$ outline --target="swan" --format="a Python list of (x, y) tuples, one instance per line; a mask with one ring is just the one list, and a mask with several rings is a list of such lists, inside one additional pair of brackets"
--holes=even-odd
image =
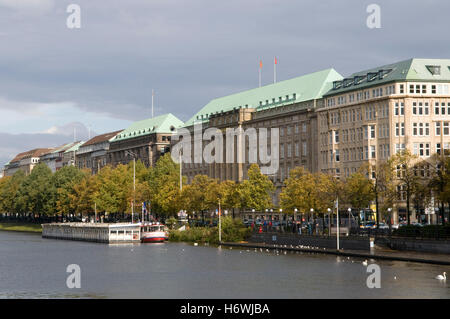
[(367, 259), (361, 263), (365, 266), (369, 265), (368, 264), (368, 263)]
[(435, 278), (435, 279), (440, 280), (444, 280), (445, 282), (446, 278), (446, 272), (442, 272), (444, 273), (441, 275), (437, 275)]

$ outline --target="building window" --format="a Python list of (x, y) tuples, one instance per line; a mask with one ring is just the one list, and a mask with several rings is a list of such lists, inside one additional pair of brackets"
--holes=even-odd
[(376, 147), (372, 145), (371, 147), (370, 145), (371, 153), (371, 158), (376, 158)]
[(401, 152), (405, 150), (405, 144), (403, 143), (399, 143), (401, 144), (396, 144), (395, 149), (396, 153), (397, 153)]
[(404, 136), (405, 130), (405, 123), (403, 122), (399, 123), (395, 123), (395, 136)]
[(338, 162), (340, 161), (340, 152), (341, 151), (337, 150), (335, 152), (335, 161)]
[(400, 84), (399, 88), (400, 94), (403, 94), (404, 92), (404, 85), (402, 84)]

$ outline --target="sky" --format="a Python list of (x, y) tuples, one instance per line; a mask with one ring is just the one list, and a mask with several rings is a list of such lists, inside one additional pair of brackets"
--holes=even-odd
[[(339, 0), (308, 1), (290, 0), (126, 0), (0, 0), (0, 167), (20, 152), (39, 147), (52, 147), (76, 140), (85, 140), (95, 135), (126, 128), (131, 123), (151, 116), (151, 90), (155, 90), (155, 116), (170, 112), (185, 122), (211, 99), (257, 87), (259, 60), (263, 62), (262, 85), (273, 82), (273, 58), (277, 56), (277, 80), (283, 80), (332, 67), (344, 76), (362, 70), (411, 58), (450, 58), (450, 47), (448, 38), (450, 2), (446, 0), (409, 1), (405, 0)], [(381, 28), (368, 28), (366, 22), (368, 16), (367, 7), (373, 3), (380, 6)], [(67, 8), (72, 3), (80, 6), (81, 28), (68, 29), (66, 21), (69, 15)]]

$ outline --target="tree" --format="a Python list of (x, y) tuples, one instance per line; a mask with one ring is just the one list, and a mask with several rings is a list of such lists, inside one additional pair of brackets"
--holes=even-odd
[(98, 187), (97, 183), (98, 179), (94, 176), (89, 174), (83, 174), (81, 180), (76, 183), (72, 184), (72, 190), (67, 194), (69, 202), (69, 206), (70, 210), (77, 214), (83, 215), (91, 213), (94, 209), (95, 205), (95, 195), (97, 191)]
[(445, 203), (447, 203), (450, 209), (450, 158), (441, 156), (440, 154), (434, 154), (431, 158), (429, 163), (431, 164), (433, 168), (430, 179), (428, 183), (428, 187), (433, 194), (435, 195), (435, 199), (438, 201), (442, 224), (445, 225)]
[(4, 177), (1, 179), (0, 194), (0, 212), (5, 212), (10, 213), (19, 212), (16, 209), (16, 202), (18, 194), (17, 194), (21, 184), (22, 184), (25, 179), (25, 174), (22, 170), (18, 170), (11, 176)]
[(73, 187), (82, 180), (84, 176), (88, 172), (84, 172), (84, 173), (74, 166), (64, 166), (53, 174), (51, 181), (53, 188), (57, 191), (52, 194), (53, 196), (50, 204), (55, 207), (56, 214), (61, 214), (61, 218), (63, 219), (64, 215), (67, 215), (71, 213), (74, 213), (74, 209), (71, 207), (69, 194), (73, 192)]
[(56, 211), (52, 201), (53, 196), (56, 191), (51, 181), (52, 175), (50, 168), (44, 163), (39, 163), (24, 180), (18, 189), (16, 203), (16, 210), (22, 213), (34, 213), (34, 214), (50, 216)]
[(156, 212), (165, 216), (176, 216), (176, 214), (182, 207), (180, 187), (180, 179), (179, 164), (176, 164), (172, 159), (169, 153), (167, 153), (159, 159), (154, 167), (149, 170), (147, 181), (149, 189), (149, 197), (151, 201), (151, 208), (152, 212)]
[(360, 210), (369, 206), (371, 202), (375, 199), (374, 185), (370, 179), (366, 175), (363, 170), (359, 170), (351, 175), (345, 180), (344, 184), (345, 202), (352, 206), (350, 207), (356, 208)]
[(233, 181), (227, 180), (225, 180), (220, 183), (221, 204), (224, 209), (232, 210), (232, 216), (234, 219), (234, 209), (240, 207), (241, 200), (239, 188), (241, 186)]
[(218, 206), (219, 190), (218, 184), (217, 180), (211, 178), (206, 175), (196, 175), (193, 179), (191, 184), (183, 188), (182, 196), (184, 200), (184, 204), (188, 211), (193, 212), (201, 212), (202, 216), (202, 219), (204, 219), (204, 212), (214, 208)]
[(132, 185), (132, 180), (127, 170), (127, 166), (121, 164), (114, 168), (107, 166), (103, 167), (96, 176), (97, 180), (97, 190), (94, 194), (93, 201), (97, 204), (97, 208), (101, 211), (112, 213), (123, 213), (131, 211), (131, 205), (128, 199)]
[(312, 208), (314, 212), (322, 215), (323, 219), (328, 208), (332, 208), (334, 206), (334, 202), (341, 192), (341, 186), (339, 180), (328, 174), (318, 173), (313, 174), (309, 172), (302, 167), (296, 167), (290, 171), (290, 177), (285, 180), (285, 186), (280, 194), (280, 199), (282, 210), (293, 212), (296, 207), (301, 214), (308, 214)]
[(240, 206), (243, 208), (254, 209), (258, 211), (263, 211), (267, 208), (272, 206), (271, 194), (272, 194), (275, 188), (273, 184), (267, 176), (261, 173), (259, 166), (256, 164), (251, 164), (251, 165), (248, 171), (248, 179), (243, 181), (239, 189), (240, 193), (241, 202)]
[(406, 196), (407, 223), (410, 224), (410, 207), (412, 198), (419, 184), (420, 178), (416, 173), (415, 169), (415, 165), (417, 157), (411, 153), (408, 149), (403, 151), (395, 154), (389, 161), (392, 170), (396, 171), (396, 184)]

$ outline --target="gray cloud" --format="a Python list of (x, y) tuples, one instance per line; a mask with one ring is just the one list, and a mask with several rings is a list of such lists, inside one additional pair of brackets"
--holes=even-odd
[[(381, 8), (382, 29), (367, 29), (366, 24), (366, 7), (373, 2), (356, 0), (338, 1), (236, 0), (224, 1), (126, 0), (91, 1), (85, 0), (35, 1), (54, 4), (38, 14), (26, 16), (17, 13), (25, 8), (11, 8), (18, 1), (0, 0), (0, 4), (9, 4), (9, 9), (0, 11), (0, 95), (9, 100), (33, 103), (52, 103), (71, 100), (81, 112), (88, 111), (118, 119), (138, 120), (149, 116), (152, 87), (156, 90), (156, 113), (171, 112), (186, 121), (210, 99), (258, 86), (258, 59), (263, 59), (263, 84), (272, 82), (272, 61), (275, 54), (279, 60), (277, 71), (280, 80), (331, 67), (344, 75), (360, 70), (413, 57), (450, 58), (450, 49), (444, 35), (450, 26), (448, 15), (450, 3), (444, 0), (431, 0), (422, 2), (377, 0)], [(66, 29), (66, 6), (74, 1), (81, 6), (82, 29), (77, 30)], [(22, 105), (21, 112), (29, 112), (29, 106)]]

